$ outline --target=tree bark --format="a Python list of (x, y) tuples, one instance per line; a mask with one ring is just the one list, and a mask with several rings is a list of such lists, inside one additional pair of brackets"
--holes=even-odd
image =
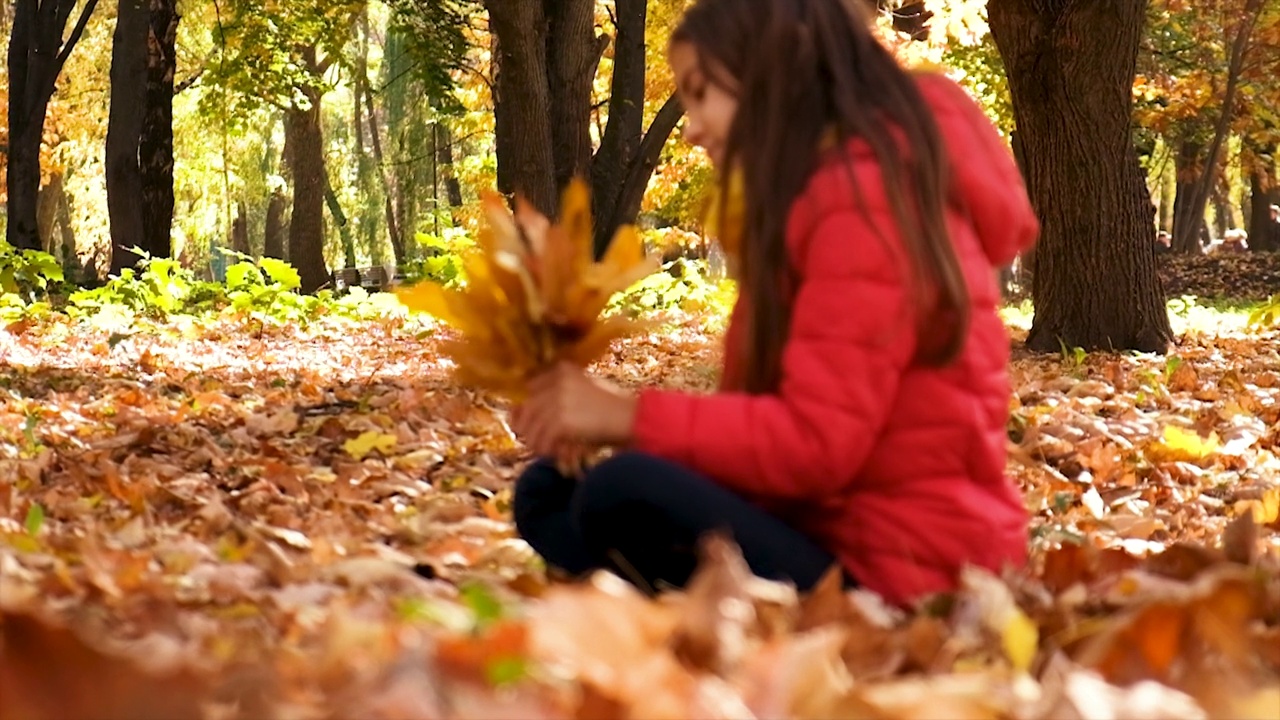
[(65, 42), (62, 36), (76, 4), (74, 0), (16, 0), (7, 58), (9, 90), (8, 108), (9, 138), (7, 178), (6, 239), (12, 246), (22, 249), (40, 249), (40, 238), (37, 217), (38, 193), (41, 181), (40, 150), (47, 107), (55, 87), (56, 80), (67, 58), (82, 35), (89, 18), (96, 6), (98, 0), (87, 0)]
[(142, 191), (142, 247), (153, 256), (164, 257), (172, 253), (171, 238), (174, 201), (173, 97), (176, 66), (176, 35), (180, 17), (177, 11), (176, 0), (150, 0), (145, 110), (139, 150)]
[(439, 123), (436, 130), (437, 134), (436, 161), (439, 168), (440, 179), (445, 184), (446, 198), (451, 208), (459, 208), (462, 204), (461, 186), (454, 170), (453, 135), (447, 124)]
[[(544, 3), (548, 29), (545, 39), (551, 119), (551, 151), (554, 168), (554, 181), (557, 194), (576, 176), (589, 180), (591, 164), (590, 111), (592, 86), (603, 45), (598, 43), (594, 34), (595, 0), (552, 0)], [(619, 0), (618, 5), (639, 3), (643, 7), (645, 0)], [(639, 40), (643, 56), (643, 14)]]
[(1131, 89), (1147, 5), (1146, 0), (1115, 0), (1105, 3), (1081, 3), (1070, 0), (988, 0), (989, 25), (1007, 72), (1017, 126), (1025, 154), (1028, 191), (1043, 225), (1032, 286), (1035, 317), (1026, 345), (1037, 351), (1058, 351), (1062, 345), (1093, 350), (1165, 351), (1173, 336), (1155, 263), (1154, 212), (1131, 137)]
[(233, 251), (246, 255), (250, 254), (250, 247), (247, 211), (246, 205), (242, 200), (236, 203), (236, 215), (232, 223), (230, 245)]
[(1270, 217), (1270, 207), (1274, 204), (1280, 204), (1280, 188), (1277, 187), (1275, 173), (1271, 168), (1255, 168), (1250, 175), (1250, 210), (1248, 219), (1249, 245), (1251, 250), (1261, 252), (1280, 251), (1280, 225)]
[[(645, 46), (646, 0), (616, 0), (617, 36), (614, 49), (614, 61), (607, 124), (592, 166), (593, 213), (596, 220), (594, 241), (598, 252), (605, 247), (621, 221), (616, 219), (626, 214), (617, 212), (632, 161), (636, 156), (644, 138)], [(644, 178), (647, 185), (648, 174)]]
[(306, 107), (293, 106), (286, 111), (286, 143), (289, 159), (288, 164), (293, 186), (293, 204), (288, 234), (288, 251), (290, 262), (299, 272), (302, 292), (315, 292), (328, 282), (328, 272), (323, 252), (324, 248), (323, 219), (326, 181), (323, 148), (323, 139), (320, 121), (320, 94), (309, 89), (306, 93), (309, 103)]
[(287, 230), (285, 226), (285, 211), (287, 203), (287, 199), (282, 189), (276, 188), (272, 193), (267, 205), (264, 233), (263, 256), (280, 259), (285, 259), (285, 247), (284, 240)]
[(1198, 216), (1194, 214), (1194, 197), (1200, 184), (1205, 181), (1207, 174), (1200, 165), (1202, 145), (1193, 141), (1185, 140), (1180, 143), (1175, 162), (1176, 185), (1173, 212), (1172, 249), (1178, 254), (1200, 254), (1203, 250), (1202, 242), (1207, 229), (1202, 208)]
[(60, 202), (65, 195), (64, 184), (64, 176), (62, 170), (56, 170), (50, 173), (49, 181), (39, 189), (37, 201), (37, 222), (42, 250), (52, 254), (57, 250), (53, 231), (58, 219)]
[(498, 189), (506, 195), (521, 194), (537, 210), (550, 217), (554, 216), (558, 201), (551, 121), (551, 95), (547, 71), (548, 21), (541, 2), (534, 0), (486, 0), (491, 29), (497, 41), (497, 65), (494, 88), (495, 126), (498, 166)]
[(597, 221), (595, 243), (596, 257), (602, 256), (618, 227), (634, 222), (639, 213), (645, 192), (654, 171), (660, 159), (662, 149), (685, 111), (674, 93), (668, 98), (651, 123), (630, 163), (610, 215), (601, 221)]
[(139, 148), (145, 111), (147, 83), (147, 45), (149, 6), (147, 0), (120, 0), (115, 31), (113, 36), (110, 72), (111, 95), (104, 160), (111, 243), (111, 273), (118, 274), (123, 268), (135, 266), (140, 258), (129, 249), (143, 244), (142, 178), (139, 162)]
[(358, 262), (356, 257), (354, 241), (349, 223), (346, 215), (327, 176), (327, 171), (324, 178), (324, 197), (325, 203), (338, 229), (346, 267), (356, 267)]

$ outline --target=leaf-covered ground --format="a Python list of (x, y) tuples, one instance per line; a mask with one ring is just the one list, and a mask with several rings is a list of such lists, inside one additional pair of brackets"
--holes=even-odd
[(1247, 252), (1243, 253), (1217, 252), (1211, 255), (1165, 255), (1158, 258), (1159, 273), (1167, 296), (1172, 297), (1191, 295), (1202, 297), (1243, 299), (1265, 297), (1280, 291), (1280, 252)]
[[(731, 545), (712, 541), (701, 574), (687, 592), (647, 601), (609, 575), (581, 585), (550, 584), (509, 521), (510, 481), (527, 459), (508, 433), (501, 404), (457, 387), (433, 352), (434, 329), (401, 321), (251, 332), (238, 325), (166, 324), (125, 335), (54, 322), (0, 330), (0, 710), (4, 717), (307, 718), (518, 717), (1056, 717), (1275, 717), (1280, 701), (1280, 338), (1193, 313), (1178, 319), (1184, 338), (1171, 356), (1015, 357), (1010, 472), (1021, 480), (1033, 520), (1033, 568), (1019, 576), (966, 575), (964, 590), (906, 615), (884, 608), (869, 594), (826, 587), (811, 597), (748, 576)], [(624, 344), (598, 370), (622, 383), (710, 388), (718, 361), (716, 334), (694, 319)]]

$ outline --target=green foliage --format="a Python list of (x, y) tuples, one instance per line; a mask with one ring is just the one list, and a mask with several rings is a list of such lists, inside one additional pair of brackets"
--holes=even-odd
[(209, 62), (202, 82), (227, 90), (230, 94), (208, 93), (202, 98), (203, 108), (210, 115), (225, 115), (230, 121), (265, 103), (283, 107), (308, 107), (311, 95), (318, 96), (330, 89), (324, 75), (330, 66), (344, 63), (343, 50), (351, 36), (352, 23), (365, 4), (357, 0), (299, 0), (263, 3), (252, 0), (231, 0), (221, 6), (218, 23), (214, 30), (215, 57)]
[(63, 270), (54, 257), (46, 252), (31, 250), (18, 250), (0, 238), (0, 293), (17, 295), (32, 301), (35, 296), (48, 290), (51, 283), (64, 281)]
[(82, 290), (72, 293), (68, 299), (70, 312), (77, 317), (103, 311), (116, 315), (142, 314), (160, 318), (186, 309), (188, 300), (198, 284), (191, 272), (182, 267), (178, 261), (167, 258), (153, 258), (136, 246), (130, 250), (141, 257), (137, 269), (125, 268), (100, 288)]
[(1280, 327), (1280, 293), (1277, 293), (1250, 314), (1248, 323), (1251, 327), (1260, 328), (1276, 328)]
[(413, 79), (417, 80), (435, 108), (446, 113), (462, 112), (463, 108), (453, 95), (454, 79), (453, 72), (462, 68), (468, 47), (463, 31), (475, 14), (481, 10), (479, 3), (468, 0), (387, 0), (392, 12), (389, 25), (389, 34), (398, 34), (404, 43), (407, 57), (411, 61), (410, 70)]
[(726, 315), (732, 306), (735, 290), (732, 281), (709, 281), (709, 271), (705, 261), (680, 258), (665, 265), (662, 270), (647, 277), (634, 285), (627, 292), (616, 295), (611, 304), (616, 309), (633, 314), (649, 311), (676, 309), (691, 312), (711, 311)]
[(692, 167), (679, 182), (675, 189), (655, 211), (656, 215), (681, 227), (692, 228), (700, 227), (703, 219), (706, 202), (715, 180), (714, 172), (710, 165), (701, 164)]
[(987, 33), (980, 42), (968, 45), (957, 43), (950, 44), (944, 54), (944, 61), (949, 68), (961, 71), (963, 75), (959, 82), (974, 96), (1001, 130), (1007, 134), (1013, 130), (1014, 122), (1012, 101), (1002, 60), (991, 36)]
[(190, 271), (171, 259), (149, 257), (143, 254), (138, 270), (125, 269), (101, 288), (77, 291), (68, 298), (68, 313), (110, 329), (128, 326), (135, 316), (163, 319), (175, 315), (206, 316), (217, 314), (245, 317), (260, 324), (304, 322), (325, 316), (362, 320), (389, 316), (399, 312), (395, 298), (387, 293), (369, 294), (359, 287), (338, 298), (326, 290), (311, 296), (298, 293), (300, 278), (297, 270), (284, 261), (272, 258), (255, 259), (232, 251), (222, 250), (239, 260), (227, 268), (225, 284), (196, 280)]
[(417, 246), (416, 259), (406, 262), (399, 269), (407, 284), (414, 284), (423, 280), (428, 280), (445, 284), (456, 284), (464, 281), (463, 253), (474, 247), (475, 243), (462, 228), (447, 228), (439, 236), (422, 232), (416, 233), (414, 239)]

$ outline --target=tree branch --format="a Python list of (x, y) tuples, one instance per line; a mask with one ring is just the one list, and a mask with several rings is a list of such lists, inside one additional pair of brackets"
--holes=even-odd
[(97, 0), (88, 0), (76, 22), (70, 35), (55, 60), (55, 69), (53, 75), (53, 81), (60, 73), (70, 53), (79, 40), (83, 33), (90, 17), (97, 4)]

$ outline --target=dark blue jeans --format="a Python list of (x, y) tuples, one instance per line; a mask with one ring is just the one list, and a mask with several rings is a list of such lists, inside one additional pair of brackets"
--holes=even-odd
[(810, 589), (836, 562), (833, 556), (798, 531), (711, 480), (678, 465), (639, 453), (620, 453), (593, 467), (580, 480), (563, 476), (550, 461), (542, 460), (530, 465), (516, 483), (514, 495), (514, 518), (521, 536), (552, 566), (575, 576), (600, 568), (610, 569), (650, 593), (665, 586), (684, 587), (697, 564), (696, 542), (706, 531), (723, 530), (740, 548), (750, 569), (758, 576), (791, 582), (802, 591)]

